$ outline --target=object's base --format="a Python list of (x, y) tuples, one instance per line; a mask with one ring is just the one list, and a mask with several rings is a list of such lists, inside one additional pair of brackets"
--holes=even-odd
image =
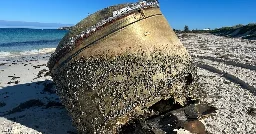
[(173, 98), (173, 102), (169, 102), (171, 107), (176, 105), (174, 103), (182, 106), (187, 105), (188, 97), (196, 98), (200, 96), (200, 89), (197, 90), (195, 68), (189, 59), (183, 59), (179, 56), (169, 56), (157, 51), (149, 55), (139, 54), (125, 54), (111, 58), (102, 57), (98, 58), (93, 57), (87, 58), (82, 58), (79, 60), (71, 62), (64, 66), (62, 70), (53, 75), (54, 80), (57, 84), (58, 92), (67, 108), (71, 114), (74, 121), (80, 130), (92, 132), (116, 132), (124, 124), (135, 118), (142, 116), (146, 118), (155, 114), (150, 108), (155, 106), (158, 102), (162, 104), (161, 100), (166, 100)]
[[(199, 119), (212, 113), (215, 112), (216, 108), (209, 106), (206, 104), (195, 104), (198, 102), (194, 101), (191, 101), (189, 105), (185, 106), (182, 106), (177, 104), (171, 105), (166, 103), (167, 101), (172, 102), (173, 100), (174, 99), (170, 99), (165, 102), (157, 103), (152, 107), (157, 108), (153, 110), (159, 110), (162, 112), (157, 115), (152, 116), (147, 118), (140, 117), (132, 120), (127, 123), (120, 128), (119, 134), (176, 134), (175, 130), (180, 129), (184, 129), (192, 133), (205, 134), (206, 132), (204, 124), (199, 121)], [(164, 108), (162, 109), (157, 109), (159, 108)], [(161, 111), (163, 110), (168, 110), (166, 111)], [(167, 109), (170, 108), (172, 109)]]

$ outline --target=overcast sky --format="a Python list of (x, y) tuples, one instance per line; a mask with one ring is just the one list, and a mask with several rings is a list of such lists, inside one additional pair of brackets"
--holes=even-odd
[[(184, 25), (188, 25), (192, 29), (215, 28), (226, 26), (230, 26), (238, 24), (256, 23), (256, 0), (159, 0), (160, 2), (161, 9), (163, 13), (173, 28), (178, 29), (183, 29)], [(77, 23), (88, 15), (88, 13), (93, 13), (105, 7), (117, 4), (131, 2), (135, 2), (138, 0), (1, 0), (0, 4), (0, 20), (33, 22), (50, 23), (75, 24)]]

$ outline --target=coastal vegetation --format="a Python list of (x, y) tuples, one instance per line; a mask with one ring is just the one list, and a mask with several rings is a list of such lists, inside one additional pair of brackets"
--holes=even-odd
[(199, 29), (193, 30), (189, 30), (189, 27), (187, 25), (185, 26), (183, 31), (174, 29), (175, 32), (178, 33), (210, 33), (218, 36), (235, 37), (233, 38), (239, 37), (245, 39), (256, 40), (256, 23), (250, 23), (246, 25), (239, 24), (234, 26), (226, 27), (217, 28), (212, 30), (208, 28), (207, 29), (203, 29), (197, 30)]
[(211, 31), (210, 32), (216, 35), (218, 35), (230, 37), (241, 37), (245, 39), (254, 39), (255, 41), (256, 37), (256, 23), (249, 23), (251, 24), (243, 25), (241, 24), (230, 27), (224, 27), (216, 29), (215, 29)]

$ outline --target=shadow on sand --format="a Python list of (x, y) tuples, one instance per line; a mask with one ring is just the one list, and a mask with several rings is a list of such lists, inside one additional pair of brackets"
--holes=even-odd
[[(77, 134), (76, 129), (72, 126), (72, 122), (65, 107), (61, 104), (58, 97), (55, 93), (55, 87), (52, 81), (46, 80), (48, 81), (42, 81), (30, 83), (9, 86), (4, 88), (0, 89), (0, 116), (10, 121), (18, 123), (27, 127), (27, 128), (31, 128), (39, 132), (46, 134)], [(9, 126), (7, 125), (2, 128)], [(10, 128), (5, 128), (8, 129)]]

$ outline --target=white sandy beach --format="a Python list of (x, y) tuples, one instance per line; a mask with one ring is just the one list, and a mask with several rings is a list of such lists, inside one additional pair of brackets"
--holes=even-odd
[[(256, 43), (247, 40), (235, 39), (203, 34), (192, 34), (187, 37), (181, 38), (182, 43), (186, 46), (189, 52), (195, 60), (199, 64), (198, 71), (202, 88), (208, 96), (202, 100), (219, 109), (214, 114), (201, 120), (204, 124), (208, 133), (217, 134), (225, 133), (232, 134), (242, 133), (245, 134), (251, 134), (256, 133), (256, 115), (255, 111), (256, 105), (256, 68)], [(0, 134), (18, 134), (25, 133), (34, 134), (38, 133), (49, 134), (72, 134), (76, 133), (66, 109), (61, 105), (57, 95), (54, 93), (55, 88), (49, 75), (46, 65), (50, 55), (41, 53), (37, 55), (29, 55), (22, 57), (18, 57), (4, 58), (0, 60)]]
[(256, 44), (254, 41), (244, 40), (237, 38), (230, 38), (222, 37), (206, 34), (189, 34), (189, 36), (184, 38), (180, 37), (183, 44), (187, 49), (198, 65), (198, 74), (200, 77), (200, 82), (202, 85), (202, 89), (209, 95), (204, 100), (218, 109), (214, 115), (202, 120), (206, 127), (206, 129), (209, 133), (218, 134), (226, 133), (231, 134), (235, 134), (239, 133), (244, 134), (252, 134), (256, 133), (256, 115), (255, 113), (256, 103)]
[(25, 133), (32, 134), (42, 133), (47, 134), (63, 134), (68, 133), (72, 134), (77, 132), (72, 125), (70, 117), (69, 117), (66, 109), (61, 104), (58, 97), (55, 93), (55, 88), (52, 84), (51, 78), (48, 74), (48, 69), (46, 65), (49, 58), (49, 54), (41, 54), (39, 55), (34, 55), (19, 57), (14, 57), (6, 59), (1, 59), (0, 64), (1, 64), (0, 69), (0, 133), (3, 134), (27, 134)]

